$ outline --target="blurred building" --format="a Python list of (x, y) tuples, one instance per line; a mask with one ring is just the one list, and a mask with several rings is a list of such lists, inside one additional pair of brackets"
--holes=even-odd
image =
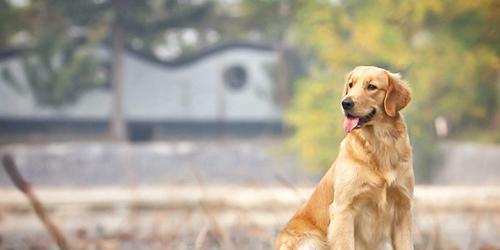
[[(282, 54), (271, 45), (239, 42), (223, 44), (203, 50), (181, 59), (169, 61), (164, 61), (138, 53), (129, 48), (124, 55), (124, 114), (132, 139), (146, 140), (152, 137), (168, 134), (216, 133), (220, 132), (253, 133), (267, 132), (281, 133), (283, 108), (287, 94), (291, 92), (289, 80), (278, 75), (280, 66), (283, 61)], [(12, 50), (0, 52), (0, 71), (7, 69), (21, 79), (19, 88), (15, 88), (5, 79), (0, 77), (0, 133), (49, 132), (64, 129), (76, 132), (106, 132), (110, 117), (112, 92), (109, 86), (90, 89), (78, 96), (74, 102), (55, 107), (41, 105), (36, 101), (23, 73), (19, 51)], [(95, 51), (96, 57), (103, 62), (110, 60), (110, 50), (104, 46)]]

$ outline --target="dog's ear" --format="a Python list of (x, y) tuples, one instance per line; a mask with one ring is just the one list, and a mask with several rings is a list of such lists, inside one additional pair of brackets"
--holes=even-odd
[(386, 114), (392, 117), (396, 116), (397, 112), (407, 106), (411, 99), (411, 91), (407, 84), (402, 80), (399, 74), (392, 73), (387, 71), (388, 81), (388, 87), (384, 101), (384, 107)]

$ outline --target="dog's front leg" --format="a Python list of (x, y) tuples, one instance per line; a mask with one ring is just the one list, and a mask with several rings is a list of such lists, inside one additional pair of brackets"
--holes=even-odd
[(412, 214), (411, 207), (403, 209), (397, 212), (392, 232), (392, 242), (394, 250), (413, 250), (412, 229)]
[(337, 205), (335, 201), (330, 205), (330, 222), (328, 230), (328, 242), (331, 250), (355, 250), (354, 241), (354, 218), (353, 211), (349, 209), (347, 205)]

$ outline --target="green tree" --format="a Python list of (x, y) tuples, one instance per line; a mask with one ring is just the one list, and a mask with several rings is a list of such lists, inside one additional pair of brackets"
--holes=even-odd
[(110, 41), (112, 49), (111, 58), (111, 83), (113, 91), (113, 101), (112, 110), (111, 129), (113, 137), (118, 140), (124, 140), (125, 136), (125, 124), (123, 114), (123, 54), (128, 43), (135, 39), (141, 40), (142, 43), (151, 41), (150, 37), (163, 34), (170, 29), (188, 26), (203, 20), (206, 15), (211, 9), (211, 3), (198, 4), (186, 3), (174, 0), (156, 1), (115, 0), (103, 1), (90, 1), (82, 0), (76, 1), (54, 0), (48, 0), (51, 7), (63, 9), (65, 14), (71, 21), (74, 26), (80, 26), (90, 29), (98, 29), (99, 26), (106, 26), (110, 32), (111, 36), (106, 38)]
[(347, 0), (333, 3), (329, 1), (302, 1), (295, 22), (296, 43), (306, 45), (304, 51), (311, 55), (312, 73), (297, 84), (297, 94), (286, 120), (296, 129), (291, 143), (311, 166), (327, 167), (335, 157), (338, 145), (343, 135), (341, 131), (340, 91), (346, 73), (357, 65), (374, 65), (387, 68), (392, 71), (401, 72), (413, 89), (414, 99), (405, 112), (415, 153), (414, 159), (418, 178), (425, 179), (430, 172), (428, 168), (437, 139), (433, 129), (434, 119), (439, 116), (445, 117), (451, 128), (451, 138), (468, 139), (487, 138), (491, 141), (500, 141), (499, 124), (499, 78), (500, 66), (499, 53), (500, 41), (498, 32), (499, 20), (499, 6), (494, 0), (474, 1), (399, 1), (385, 0), (367, 1)]
[(31, 26), (32, 21), (34, 19), (32, 18), (33, 10), (29, 5), (20, 7), (12, 6), (9, 1), (5, 0), (0, 0), (0, 48), (4, 48), (10, 46), (12, 37), (21, 30)]
[[(2, 11), (8, 12), (7, 17), (17, 17), (23, 20), (19, 23), (15, 20), (6, 20), (5, 26), (11, 28), (11, 36), (22, 33), (25, 37), (21, 45), (25, 49), (21, 49), (21, 64), (24, 75), (31, 89), (36, 102), (41, 105), (57, 107), (65, 103), (74, 101), (79, 94), (90, 88), (102, 85), (106, 82), (106, 78), (95, 73), (103, 68), (91, 57), (91, 49), (96, 43), (96, 39), (90, 36), (86, 44), (77, 43), (74, 37), (70, 37), (67, 32), (71, 27), (61, 10), (56, 8), (50, 8), (44, 1), (38, 1), (22, 7), (15, 7), (5, 3), (7, 8)], [(19, 91), (23, 91), (19, 79), (9, 70), (4, 68), (1, 72), (4, 79)], [(9, 40), (4, 46), (11, 45)]]
[[(113, 95), (111, 126), (112, 136), (118, 140), (125, 140), (125, 124), (123, 114), (123, 56), (126, 47), (132, 47), (131, 43), (142, 44), (142, 52), (151, 52), (155, 44), (170, 30), (180, 28), (193, 26), (205, 20), (213, 5), (211, 2), (199, 3), (171, 0), (150, 0), (146, 1), (124, 0), (91, 1), (85, 0), (66, 1), (62, 0), (48, 0), (30, 1), (25, 9), (31, 10), (32, 17), (23, 14), (23, 9), (11, 6), (8, 2), (0, 0), (0, 17), (3, 22), (0, 25), (0, 45), (7, 45), (8, 39), (3, 37), (24, 30), (28, 33), (29, 41), (24, 45), (29, 48), (23, 60), (26, 77), (39, 103), (43, 105), (57, 106), (74, 99), (88, 88), (102, 84), (106, 81), (98, 71), (102, 69), (92, 54), (96, 46), (106, 43), (111, 46), (110, 77)], [(11, 82), (17, 81), (10, 72), (4, 71), (3, 76)]]

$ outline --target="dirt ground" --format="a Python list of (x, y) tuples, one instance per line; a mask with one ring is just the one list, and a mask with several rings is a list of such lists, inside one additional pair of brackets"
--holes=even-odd
[[(216, 186), (210, 185), (203, 187), (196, 186), (140, 187), (129, 189), (117, 187), (76, 189), (59, 189), (49, 188), (41, 189), (37, 192), (40, 199), (45, 201), (45, 205), (54, 221), (65, 233), (74, 249), (271, 249), (273, 240), (277, 232), (286, 222), (313, 189), (309, 188), (291, 189), (287, 187), (247, 187), (222, 185)], [(415, 233), (416, 249), (498, 249), (500, 245), (500, 188), (478, 188), (467, 191), (448, 187), (420, 187), (416, 190)], [(7, 199), (0, 202), (0, 232), (3, 249), (53, 249), (54, 245), (43, 226), (34, 214), (23, 196), (15, 189), (1, 189), (0, 195)], [(475, 198), (464, 204), (463, 198), (471, 195)], [(485, 202), (493, 199), (493, 203)]]
[[(320, 175), (305, 171), (296, 157), (285, 150), (284, 140), (273, 138), (257, 138), (250, 140), (233, 139), (197, 141), (169, 141), (138, 144), (86, 143), (14, 144), (2, 147), (0, 153), (8, 152), (13, 154), (22, 175), (33, 184), (34, 190), (49, 212), (49, 216), (62, 230), (74, 249), (272, 249), (272, 242), (277, 232), (287, 221), (296, 209), (307, 199)], [(500, 186), (418, 186), (415, 195), (415, 250), (449, 249), (500, 249)], [(56, 249), (49, 235), (35, 215), (25, 197), (15, 189), (6, 175), (0, 170), (0, 250), (13, 249)]]

